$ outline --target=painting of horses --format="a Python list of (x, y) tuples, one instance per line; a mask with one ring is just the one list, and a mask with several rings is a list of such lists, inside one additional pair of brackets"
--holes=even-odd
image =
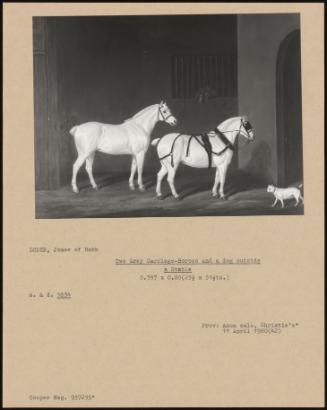
[[(243, 14), (79, 16), (33, 17), (35, 211), (36, 219), (120, 218), (281, 215), (304, 215), (304, 197), (301, 65), (301, 30), (299, 13), (265, 14)], [(297, 196), (285, 194), (282, 201), (273, 201), (284, 192), (295, 192)]]

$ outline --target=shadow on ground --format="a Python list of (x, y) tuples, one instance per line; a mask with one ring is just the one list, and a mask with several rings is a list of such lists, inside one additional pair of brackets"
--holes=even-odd
[(145, 192), (135, 191), (130, 190), (128, 184), (128, 175), (99, 175), (95, 177), (100, 188), (98, 191), (93, 190), (86, 179), (79, 182), (80, 194), (74, 194), (69, 185), (53, 191), (36, 191), (36, 218), (44, 219), (63, 218), (97, 218), (130, 217), (199, 216), (230, 216), (253, 215), (302, 215), (304, 211), (303, 204), (295, 208), (294, 201), (289, 201), (284, 208), (271, 206), (273, 202), (273, 195), (266, 192), (266, 185), (262, 180), (256, 179), (244, 172), (237, 170), (229, 173), (225, 185), (226, 200), (211, 197), (211, 191), (214, 180), (214, 170), (181, 167), (176, 177), (175, 186), (182, 199), (180, 202), (172, 197), (168, 184), (164, 180), (162, 188), (163, 200), (158, 200), (155, 194), (156, 174), (144, 174)]

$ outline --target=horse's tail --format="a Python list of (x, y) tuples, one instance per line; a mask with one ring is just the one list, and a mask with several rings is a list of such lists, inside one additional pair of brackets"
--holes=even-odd
[(153, 140), (152, 139), (151, 144), (152, 146), (156, 146), (158, 143), (160, 139), (161, 138), (157, 138)]
[(78, 126), (75, 126), (71, 128), (69, 132), (71, 135), (75, 137), (75, 136)]

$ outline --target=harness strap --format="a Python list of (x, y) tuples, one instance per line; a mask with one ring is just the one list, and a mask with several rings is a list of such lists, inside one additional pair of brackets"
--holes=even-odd
[[(233, 145), (220, 130), (216, 126), (215, 130), (216, 136), (222, 141), (225, 146), (220, 152), (216, 152), (212, 150), (212, 147), (208, 133), (201, 134), (202, 142), (200, 141), (197, 134), (191, 134), (187, 144), (186, 156), (189, 156), (190, 148), (190, 144), (193, 137), (203, 148), (204, 148), (208, 155), (208, 168), (211, 168), (212, 164), (212, 154), (219, 156), (223, 154), (227, 149), (235, 150), (235, 147)], [(178, 138), (185, 134), (180, 133), (174, 139), (169, 153), (159, 158), (160, 161), (170, 156), (171, 158), (171, 166), (174, 167), (173, 152), (174, 146)], [(159, 145), (160, 139), (158, 143)]]
[(209, 138), (208, 134), (205, 133), (201, 135), (203, 143), (203, 146), (206, 152), (207, 152), (208, 158), (208, 168), (211, 168), (212, 162), (212, 146), (210, 141)]
[(172, 144), (172, 145), (171, 149), (169, 153), (158, 159), (160, 160), (160, 161), (170, 156), (171, 156), (171, 166), (174, 167), (173, 155), (173, 151), (176, 140), (182, 135), (184, 134), (181, 133), (177, 135), (174, 140)]
[[(231, 149), (233, 151), (235, 150), (234, 146), (230, 143), (228, 139), (223, 135), (225, 137), (226, 141), (226, 146), (219, 152), (214, 152), (216, 151), (211, 150), (212, 154), (219, 156), (223, 154), (227, 149)], [(195, 137), (198, 143), (205, 148), (204, 144), (202, 144), (200, 140), (199, 141), (197, 137)], [(221, 142), (223, 142), (225, 143), (224, 141)], [(208, 135), (207, 133), (206, 135)]]
[[(212, 159), (211, 154), (218, 156), (222, 155), (227, 149), (230, 149), (234, 151), (234, 147), (226, 137), (219, 131), (223, 136), (223, 140), (222, 142), (226, 145), (220, 152), (216, 152), (212, 150), (212, 146), (210, 142), (209, 136), (207, 133), (200, 135), (202, 138), (203, 143), (201, 141), (196, 134), (192, 134), (189, 139), (187, 145), (186, 156), (189, 156), (190, 149), (190, 145), (192, 138), (196, 138), (195, 139), (206, 151), (208, 155), (209, 165), (208, 167), (210, 168), (212, 163)], [(221, 134), (216, 133), (219, 135)]]
[(223, 142), (226, 147), (223, 152), (228, 148), (229, 148), (233, 151), (235, 150), (234, 146), (233, 146), (224, 134), (216, 127), (215, 130), (215, 132), (218, 138)]
[(224, 148), (218, 153), (214, 151), (212, 151), (213, 154), (217, 156), (220, 156), (221, 155), (228, 149), (234, 150), (234, 148), (231, 144), (231, 146), (227, 146)]
[(191, 135), (188, 141), (186, 153), (187, 158), (189, 156), (190, 144), (193, 137), (194, 139), (194, 135)]

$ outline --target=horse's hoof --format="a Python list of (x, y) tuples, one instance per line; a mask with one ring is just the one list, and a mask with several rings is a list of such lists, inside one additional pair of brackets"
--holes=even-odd
[(179, 196), (174, 196), (175, 199), (180, 201), (183, 199)]
[(140, 192), (145, 192), (145, 187), (143, 186), (141, 187), (139, 187)]
[(74, 187), (73, 186), (72, 191), (77, 194), (78, 192), (79, 194), (79, 189), (76, 187)]
[(162, 195), (158, 195), (156, 196), (158, 200), (163, 200), (163, 196)]
[(213, 197), (216, 198), (218, 197), (218, 194), (212, 194)]
[(135, 190), (135, 186), (130, 185), (129, 187), (133, 192)]
[(97, 191), (99, 190), (99, 187), (97, 186), (93, 186), (92, 188)]

